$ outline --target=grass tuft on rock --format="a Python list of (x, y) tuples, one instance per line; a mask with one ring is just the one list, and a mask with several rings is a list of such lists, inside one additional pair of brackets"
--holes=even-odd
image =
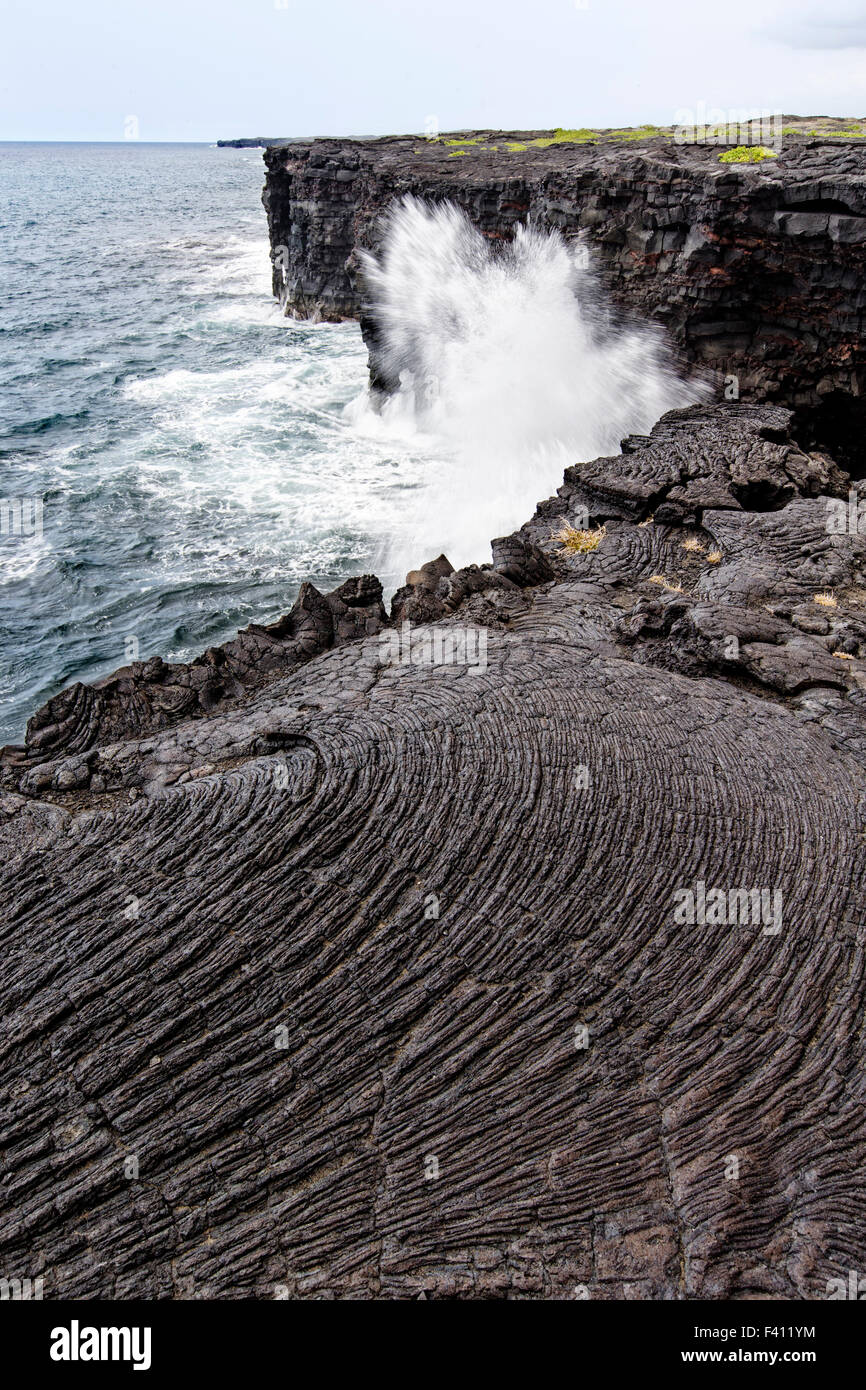
[(577, 529), (566, 523), (554, 537), (567, 552), (575, 554), (588, 554), (597, 550), (601, 541), (606, 536), (606, 526), (602, 526), (594, 530), (583, 530)]

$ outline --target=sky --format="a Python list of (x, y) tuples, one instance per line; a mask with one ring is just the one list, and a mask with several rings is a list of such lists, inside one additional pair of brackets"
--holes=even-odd
[(0, 140), (213, 140), (243, 136), (367, 135), (479, 128), (513, 129), (689, 123), (683, 113), (785, 114), (863, 116), (866, 112), (866, 0), (637, 0), (430, 0), (145, 0), (0, 0)]

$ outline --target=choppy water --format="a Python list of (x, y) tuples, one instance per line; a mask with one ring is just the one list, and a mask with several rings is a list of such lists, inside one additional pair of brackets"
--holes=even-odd
[(357, 325), (300, 324), (283, 318), (271, 297), (260, 152), (130, 143), (119, 145), (0, 145), (0, 225), (4, 246), (0, 278), (0, 498), (42, 498), (42, 536), (0, 535), (0, 742), (21, 740), (26, 717), (72, 680), (95, 680), (137, 655), (186, 660), (252, 621), (267, 622), (288, 609), (305, 577), (325, 589), (371, 567), (392, 588), (406, 569), (451, 546), (453, 563), (489, 560), (489, 538), (519, 524), (559, 484), (564, 461), (608, 451), (627, 429), (646, 429), (661, 410), (694, 397), (661, 363), (655, 341), (637, 339), (602, 360), (574, 301), (573, 268), (561, 247), (539, 241), (498, 270), (472, 231), (417, 209), (395, 225), (378, 286), (391, 311), (395, 351), (407, 353), (406, 387), (381, 417), (366, 404), (366, 354)]
[(564, 468), (577, 460), (615, 454), (625, 433), (648, 429), (666, 411), (695, 400), (704, 390), (677, 375), (660, 329), (626, 322), (614, 314), (585, 247), (567, 242), (552, 229), (517, 225), (512, 242), (494, 248), (452, 203), (429, 204), (409, 195), (392, 205), (387, 234), (378, 260), (364, 254), (366, 277), (380, 326), (385, 370), (402, 384), (381, 410), (381, 424), (417, 442), (426, 439), (432, 456), (392, 533), (389, 550), (405, 571), (419, 555), (444, 548), (456, 566), (489, 559), (488, 540), (514, 530), (561, 482)]
[(0, 497), (44, 497), (42, 540), (0, 535), (0, 741), (21, 739), (25, 719), (43, 700), (74, 679), (95, 680), (126, 661), (127, 638), (137, 638), (140, 655), (185, 659), (230, 636), (248, 621), (270, 621), (290, 606), (303, 577), (328, 588), (373, 563), (402, 490), (411, 484), (412, 452), (369, 437), (345, 419), (342, 409), (366, 388), (366, 355), (357, 325), (316, 326), (283, 319), (271, 298), (261, 152), (130, 143), (123, 145), (0, 145), (0, 304)]

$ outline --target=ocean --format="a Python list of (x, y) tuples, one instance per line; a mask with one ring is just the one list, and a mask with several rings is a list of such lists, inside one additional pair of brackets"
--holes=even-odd
[(0, 535), (0, 741), (20, 741), (26, 719), (43, 701), (74, 680), (97, 680), (128, 660), (129, 652), (183, 661), (232, 636), (240, 626), (274, 619), (290, 607), (304, 578), (327, 590), (380, 559), (382, 538), (404, 488), (413, 486), (411, 450), (394, 450), (350, 423), (343, 410), (366, 390), (366, 354), (357, 325), (314, 325), (285, 319), (271, 297), (261, 152), (196, 146), (128, 144), (0, 145), (0, 219), (4, 248), (0, 277), (0, 497), (42, 500), (41, 536)]
[(0, 272), (0, 515), (0, 742), (21, 742), (27, 716), (72, 681), (94, 681), (133, 659), (187, 660), (253, 622), (269, 622), (288, 610), (305, 578), (327, 591), (352, 574), (373, 570), (391, 592), (409, 568), (446, 551), (454, 564), (489, 561), (489, 539), (519, 525), (558, 484), (566, 463), (616, 450), (619, 438), (696, 397), (670, 370), (657, 334), (604, 330), (592, 271), (553, 235), (529, 235), (497, 262), (455, 210), (414, 205), (398, 210), (380, 266), (370, 268), (398, 362), (407, 362), (404, 387), (381, 413), (367, 400), (367, 356), (357, 324), (320, 325), (285, 318), (272, 298), (260, 151), (131, 142), (120, 144), (0, 144), (0, 216), (4, 248)]

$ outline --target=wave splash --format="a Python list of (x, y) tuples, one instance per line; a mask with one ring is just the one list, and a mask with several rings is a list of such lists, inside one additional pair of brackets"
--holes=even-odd
[(443, 549), (456, 566), (488, 559), (490, 538), (513, 531), (561, 482), (564, 465), (616, 452), (627, 433), (647, 431), (664, 412), (698, 400), (706, 389), (679, 376), (661, 331), (651, 326), (617, 326), (584, 248), (569, 246), (558, 232), (519, 225), (512, 242), (493, 247), (452, 203), (430, 205), (408, 195), (393, 207), (380, 255), (364, 254), (364, 271), (373, 316), (379, 328), (379, 363), (400, 388), (379, 406), (382, 429), (405, 441), (412, 436), (428, 455), (425, 481), (412, 495), (390, 558), (395, 570), (413, 566)]

